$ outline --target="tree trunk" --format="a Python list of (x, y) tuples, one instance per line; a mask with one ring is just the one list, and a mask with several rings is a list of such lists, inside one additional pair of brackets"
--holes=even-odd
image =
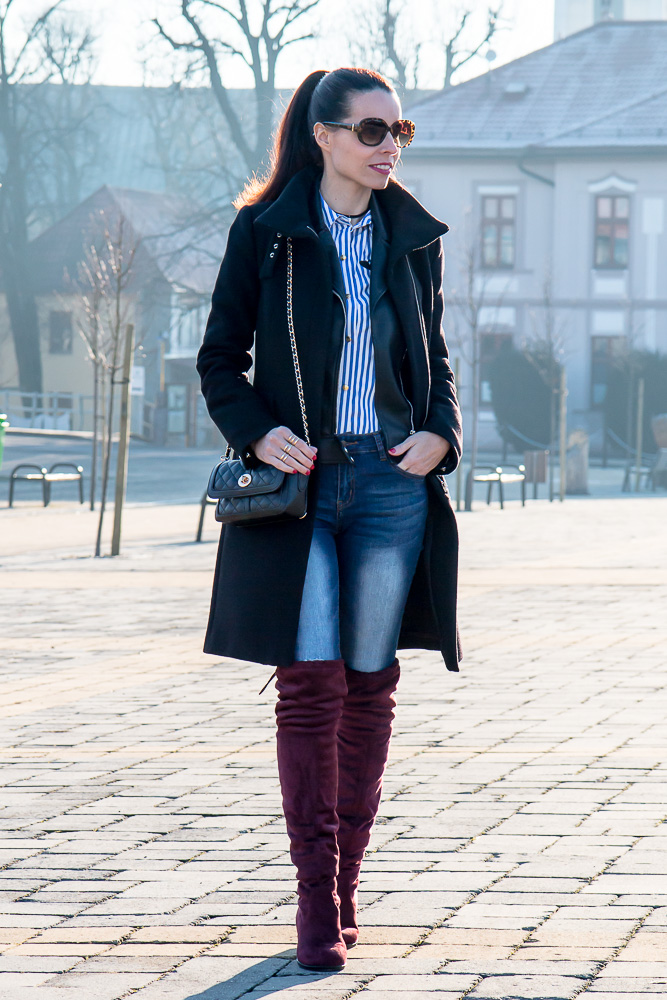
[(255, 96), (257, 122), (256, 129), (255, 162), (252, 168), (261, 174), (268, 166), (268, 158), (271, 149), (274, 124), (274, 113), (275, 87), (272, 82), (256, 85)]
[(97, 465), (99, 438), (99, 413), (100, 405), (99, 378), (100, 364), (96, 357), (93, 359), (93, 420), (92, 453), (90, 484), (90, 509), (92, 512), (95, 508), (95, 497), (97, 474)]
[(479, 336), (476, 330), (472, 330), (473, 345), (472, 374), (472, 400), (471, 427), (470, 468), (466, 483), (465, 510), (471, 512), (474, 486), (473, 477), (477, 462), (478, 440), (479, 385), (479, 348), (478, 344)]
[(43, 388), (39, 326), (28, 251), (27, 210), (25, 172), (22, 168), (22, 152), (20, 136), (14, 125), (10, 99), (5, 85), (0, 101), (0, 134), (4, 139), (7, 160), (0, 196), (0, 260), (19, 375), (19, 387), (26, 392), (41, 393)]
[(100, 557), (102, 532), (109, 478), (113, 433), (114, 404), (115, 392), (116, 352), (114, 352), (114, 364), (110, 371), (109, 382), (109, 396), (108, 409), (106, 417), (107, 421), (101, 490), (100, 510), (95, 549), (95, 557)]

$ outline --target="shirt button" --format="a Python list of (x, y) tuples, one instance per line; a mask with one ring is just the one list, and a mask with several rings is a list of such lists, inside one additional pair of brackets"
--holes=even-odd
[(340, 258), (341, 261), (346, 261), (347, 258), (346, 255), (341, 255)]
[(352, 341), (352, 337), (347, 335), (346, 340), (348, 343)]
[(349, 390), (349, 386), (348, 385), (344, 385), (343, 384), (342, 389), (346, 391)]

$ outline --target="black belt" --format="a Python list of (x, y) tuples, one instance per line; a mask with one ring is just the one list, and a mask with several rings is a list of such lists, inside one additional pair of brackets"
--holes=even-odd
[(336, 437), (332, 436), (328, 437), (323, 437), (318, 444), (317, 461), (322, 464), (341, 464), (343, 463), (354, 464), (354, 459), (348, 452), (343, 443)]

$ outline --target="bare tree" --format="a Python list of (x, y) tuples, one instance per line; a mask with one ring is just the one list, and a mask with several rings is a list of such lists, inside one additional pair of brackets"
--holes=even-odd
[(87, 171), (99, 161), (100, 138), (91, 99), (92, 89), (90, 85), (96, 64), (94, 53), (95, 37), (85, 25), (80, 27), (70, 20), (60, 19), (52, 23), (47, 22), (39, 42), (42, 58), (52, 69), (52, 80), (36, 88), (30, 103), (30, 112), (36, 135), (30, 152), (31, 166), (28, 191), (31, 228), (40, 230), (56, 222), (81, 201)]
[[(295, 44), (314, 37), (313, 31), (303, 27), (321, 0), (195, 0), (180, 0), (180, 21), (188, 28), (183, 37), (175, 37), (157, 17), (153, 21), (159, 34), (174, 50), (189, 55), (188, 71), (208, 78), (220, 111), (223, 116), (233, 143), (241, 158), (245, 173), (255, 173), (265, 163), (273, 129), (277, 63), (283, 53)], [(227, 84), (228, 68), (240, 64), (250, 70), (254, 83), (255, 124), (253, 130), (248, 130)]]
[(126, 218), (121, 214), (113, 216), (101, 209), (98, 216), (90, 221), (93, 235), (75, 278), (68, 282), (73, 289), (78, 291), (83, 309), (78, 324), (79, 331), (86, 345), (88, 355), (93, 367), (94, 387), (94, 454), (96, 454), (97, 428), (101, 426), (102, 450), (102, 475), (100, 508), (94, 556), (101, 556), (101, 541), (109, 479), (115, 412), (116, 385), (122, 365), (129, 319), (131, 315), (132, 302), (127, 292), (134, 275), (134, 265), (141, 240), (135, 236)]
[(557, 449), (557, 435), (560, 406), (561, 374), (565, 350), (564, 341), (565, 324), (558, 316), (553, 295), (553, 277), (551, 261), (546, 266), (542, 288), (542, 299), (538, 308), (530, 310), (530, 317), (533, 333), (531, 339), (523, 345), (524, 354), (537, 371), (550, 392), (549, 427), (549, 496), (552, 500), (554, 493), (554, 464), (553, 457)]
[(421, 37), (415, 30), (415, 8), (411, 0), (373, 0), (369, 7), (363, 8), (354, 22), (354, 35), (349, 38), (350, 50), (355, 60), (378, 69), (393, 82), (401, 96), (423, 84), (423, 56), (426, 49), (437, 49), (444, 62), (443, 87), (451, 86), (453, 77), (459, 69), (480, 53), (502, 27), (501, 17), (503, 3), (499, 0), (496, 7), (488, 7), (485, 28), (480, 36), (472, 22), (473, 10), (469, 5), (458, 9), (442, 28), (438, 28), (437, 11), (431, 23), (428, 17), (421, 17), (422, 26), (428, 25), (430, 30), (422, 29)]
[(501, 28), (502, 0), (496, 6), (488, 8), (485, 28), (482, 35), (470, 40), (472, 8), (468, 6), (459, 9), (440, 31), (435, 24), (431, 25), (430, 38), (420, 37), (415, 33), (415, 7), (409, 0), (374, 0), (354, 22), (354, 35), (349, 38), (350, 49), (356, 60), (377, 68), (394, 83), (401, 96), (420, 85), (424, 49), (436, 47), (444, 58), (443, 88), (450, 87), (453, 77), (459, 69), (479, 54)]
[(457, 347), (470, 375), (469, 398), (471, 415), (470, 419), (469, 448), (470, 470), (467, 477), (465, 492), (465, 511), (472, 510), (472, 478), (477, 463), (481, 373), (481, 338), (487, 327), (483, 320), (483, 309), (499, 309), (502, 304), (502, 295), (490, 294), (488, 278), (481, 266), (479, 241), (474, 238), (470, 232), (464, 233), (458, 252), (458, 275), (461, 283), (460, 288), (451, 288), (449, 303), (449, 314), (452, 320), (452, 338)]
[[(166, 88), (145, 87), (141, 95), (142, 105), (153, 136), (154, 163), (159, 166), (166, 179), (168, 193), (186, 197), (199, 207), (199, 215), (190, 213), (187, 220), (193, 224), (214, 222), (221, 229), (226, 229), (231, 219), (231, 203), (239, 189), (243, 174), (239, 167), (238, 155), (230, 149), (226, 129), (221, 129), (216, 102), (209, 87), (181, 87), (178, 83)], [(188, 122), (187, 132), (183, 128), (184, 119)]]
[(469, 48), (463, 48), (463, 37), (472, 12), (469, 7), (459, 13), (455, 27), (444, 42), (445, 64), (443, 87), (445, 89), (451, 85), (453, 75), (463, 66), (479, 54), (483, 47), (490, 43), (500, 26), (500, 20), (503, 4), (501, 0), (495, 8), (489, 7), (487, 11), (486, 28), (483, 37)]
[(402, 98), (408, 90), (417, 89), (422, 43), (413, 33), (408, 0), (372, 0), (372, 4), (360, 9), (354, 23), (354, 33), (350, 35), (348, 41), (352, 61), (357, 64), (369, 66), (379, 71), (393, 83)]
[[(530, 311), (530, 317), (532, 329), (532, 338), (523, 345), (527, 357), (537, 370), (545, 384), (556, 394), (560, 383), (560, 373), (565, 353), (564, 321), (558, 317), (553, 295), (553, 280), (551, 263), (546, 269), (542, 286), (542, 297), (539, 307)], [(555, 402), (552, 407), (552, 414), (550, 424), (551, 441), (553, 442), (556, 429), (556, 407)]]
[(13, 54), (8, 43), (8, 23), (19, 6), (14, 0), (0, 1), (0, 261), (21, 388), (27, 392), (42, 392), (42, 372), (38, 318), (28, 252), (30, 207), (29, 186), (37, 147), (44, 143), (33, 114), (34, 98), (41, 84), (55, 77), (72, 80), (77, 78), (91, 45), (91, 38), (85, 30), (78, 34), (72, 29), (67, 45), (57, 42), (52, 19), (65, 0), (54, 0), (42, 14), (26, 27), (17, 53)]

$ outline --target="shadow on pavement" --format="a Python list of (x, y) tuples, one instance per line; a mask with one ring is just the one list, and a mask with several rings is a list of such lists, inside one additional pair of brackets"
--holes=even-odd
[[(281, 992), (293, 984), (293, 979), (298, 978), (300, 984), (315, 983), (336, 975), (338, 972), (312, 973), (302, 969), (296, 964), (294, 947), (292, 947), (262, 960), (257, 964), (241, 971), (238, 975), (209, 987), (203, 991), (183, 997), (183, 1000), (231, 1000), (235, 997), (241, 998), (247, 995), (260, 996), (269, 996), (274, 993)], [(295, 967), (292, 974), (280, 975), (291, 963)], [(285, 964), (280, 968), (275, 967), (278, 960), (284, 960)], [(272, 985), (268, 982), (272, 977), (276, 977)], [(236, 985), (238, 992), (233, 989)]]

